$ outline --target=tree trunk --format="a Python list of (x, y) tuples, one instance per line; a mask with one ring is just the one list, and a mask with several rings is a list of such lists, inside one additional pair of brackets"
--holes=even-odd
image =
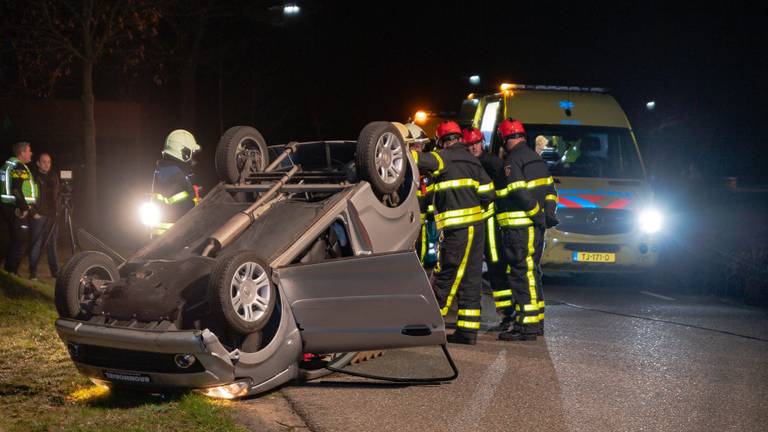
[(85, 200), (86, 204), (84, 208), (86, 212), (85, 220), (89, 222), (93, 220), (92, 216), (97, 214), (98, 194), (98, 172), (95, 115), (95, 103), (93, 89), (93, 71), (94, 65), (92, 60), (83, 60), (82, 98), (83, 118), (83, 148), (85, 159)]

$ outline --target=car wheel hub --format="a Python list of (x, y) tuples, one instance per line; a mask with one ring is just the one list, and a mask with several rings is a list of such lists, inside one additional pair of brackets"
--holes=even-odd
[(247, 262), (239, 266), (233, 277), (231, 284), (231, 305), (239, 317), (245, 321), (253, 322), (258, 320), (266, 313), (271, 295), (271, 290), (266, 271), (259, 265), (253, 262)]
[(402, 171), (403, 165), (403, 156), (402, 145), (399, 139), (392, 133), (389, 132), (382, 135), (377, 142), (375, 150), (375, 163), (376, 169), (380, 177), (385, 183), (390, 184), (394, 183), (399, 177)]

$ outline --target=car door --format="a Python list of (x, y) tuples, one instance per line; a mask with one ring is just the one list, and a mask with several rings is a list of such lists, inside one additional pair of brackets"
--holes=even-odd
[(344, 352), (446, 344), (445, 326), (429, 281), (415, 253), (410, 251), (338, 259), (317, 263), (286, 266), (275, 270), (277, 280), (283, 296), (289, 304), (302, 336), (304, 352), (319, 353)]

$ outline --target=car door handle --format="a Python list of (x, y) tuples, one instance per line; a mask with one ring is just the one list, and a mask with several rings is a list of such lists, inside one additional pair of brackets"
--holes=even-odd
[(428, 326), (424, 325), (408, 325), (403, 327), (401, 331), (402, 334), (408, 336), (427, 336), (431, 335), (432, 331)]

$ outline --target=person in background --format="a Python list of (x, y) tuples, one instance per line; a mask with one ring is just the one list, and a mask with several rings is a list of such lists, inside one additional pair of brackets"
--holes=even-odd
[(18, 275), (18, 269), (22, 259), (24, 248), (28, 234), (28, 221), (40, 217), (36, 212), (35, 206), (38, 198), (38, 188), (33, 176), (32, 172), (28, 166), (32, 159), (31, 143), (27, 142), (17, 142), (13, 147), (14, 156), (10, 158), (5, 162), (0, 178), (3, 187), (1, 199), (3, 209), (2, 213), (9, 230), (9, 244), (3, 268), (10, 273)]
[(52, 159), (50, 155), (42, 152), (36, 163), (35, 179), (38, 184), (40, 195), (37, 206), (37, 212), (40, 217), (32, 220), (30, 224), (32, 245), (30, 249), (29, 262), (30, 279), (36, 280), (37, 267), (43, 247), (47, 250), (48, 264), (51, 276), (57, 279), (59, 268), (57, 250), (58, 226), (58, 210), (60, 206), (60, 184), (58, 176), (52, 170)]

